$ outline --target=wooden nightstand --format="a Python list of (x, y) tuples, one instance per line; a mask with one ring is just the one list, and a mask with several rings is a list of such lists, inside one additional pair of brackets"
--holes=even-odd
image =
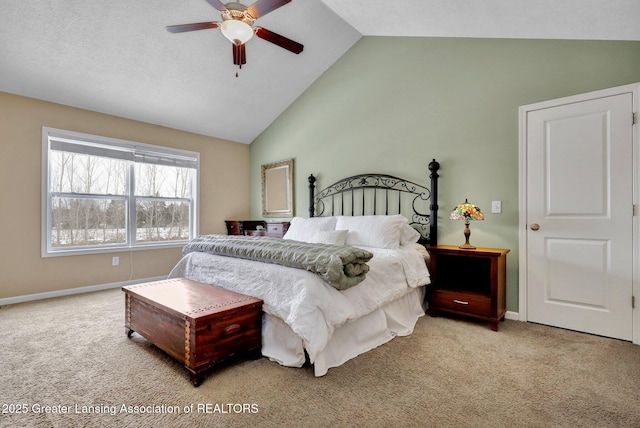
[(503, 319), (506, 312), (506, 256), (510, 249), (478, 248), (474, 250), (462, 249), (456, 246), (443, 246), (429, 247), (431, 283), (429, 295), (429, 314), (436, 317), (438, 313), (451, 313), (489, 321), (492, 331), (498, 331), (498, 322)]

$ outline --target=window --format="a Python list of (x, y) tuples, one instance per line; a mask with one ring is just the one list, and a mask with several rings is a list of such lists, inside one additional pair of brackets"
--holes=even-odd
[(132, 249), (144, 249), (183, 245), (197, 234), (197, 208), (199, 153), (66, 131), (44, 127), (43, 132), (43, 217), (42, 256), (73, 255)]

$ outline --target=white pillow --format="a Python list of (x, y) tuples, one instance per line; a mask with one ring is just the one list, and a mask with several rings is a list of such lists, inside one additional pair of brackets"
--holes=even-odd
[(420, 239), (421, 235), (415, 228), (406, 223), (401, 226), (400, 235), (400, 244), (411, 243), (416, 243)]
[(409, 222), (403, 215), (392, 215), (388, 216), (380, 215), (372, 215), (370, 216), (339, 216), (335, 228), (338, 230), (348, 230), (346, 245), (351, 246), (361, 246), (378, 248), (395, 249), (399, 248), (401, 232), (402, 226)]
[(291, 221), (288, 229), (286, 233), (283, 237), (283, 239), (297, 240), (297, 241), (308, 242), (315, 237), (316, 233), (320, 231), (331, 231), (335, 230), (336, 221), (336, 217), (314, 217), (310, 218), (294, 217)]
[(348, 230), (335, 230), (333, 231), (318, 231), (313, 238), (308, 242), (316, 243), (331, 244), (335, 245), (344, 246), (346, 241)]
[(416, 243), (402, 243), (400, 246), (401, 249), (411, 250), (416, 251), (423, 257), (427, 264), (428, 264), (430, 259), (430, 255), (426, 247), (420, 244)]

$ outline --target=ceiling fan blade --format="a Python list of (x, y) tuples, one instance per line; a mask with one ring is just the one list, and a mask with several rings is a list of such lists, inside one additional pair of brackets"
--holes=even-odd
[(223, 12), (227, 11), (227, 9), (225, 5), (219, 0), (206, 0), (209, 4), (218, 10), (218, 11)]
[(303, 49), (303, 45), (271, 31), (261, 27), (257, 27), (255, 30), (255, 34), (259, 37), (270, 42), (275, 44), (296, 54), (302, 53)]
[(245, 10), (254, 18), (256, 19), (267, 14), (276, 9), (290, 2), (292, 0), (259, 0), (254, 3)]
[(234, 65), (238, 65), (240, 66), (244, 64), (246, 64), (246, 55), (245, 44), (235, 45), (237, 44), (232, 44), (233, 50), (233, 55)]
[(219, 27), (220, 23), (218, 22), (203, 22), (201, 23), (196, 23), (186, 24), (167, 26), (166, 28), (169, 32), (174, 33), (178, 33), (206, 29), (215, 28)]

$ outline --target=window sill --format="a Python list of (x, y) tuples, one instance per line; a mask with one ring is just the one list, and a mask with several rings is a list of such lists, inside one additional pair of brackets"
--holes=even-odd
[(189, 241), (175, 241), (170, 243), (163, 243), (141, 244), (134, 246), (114, 246), (94, 248), (74, 249), (64, 249), (49, 251), (43, 249), (41, 253), (41, 258), (59, 257), (68, 256), (76, 256), (98, 254), (105, 254), (119, 252), (144, 251), (151, 250), (156, 250), (176, 248), (183, 248)]

